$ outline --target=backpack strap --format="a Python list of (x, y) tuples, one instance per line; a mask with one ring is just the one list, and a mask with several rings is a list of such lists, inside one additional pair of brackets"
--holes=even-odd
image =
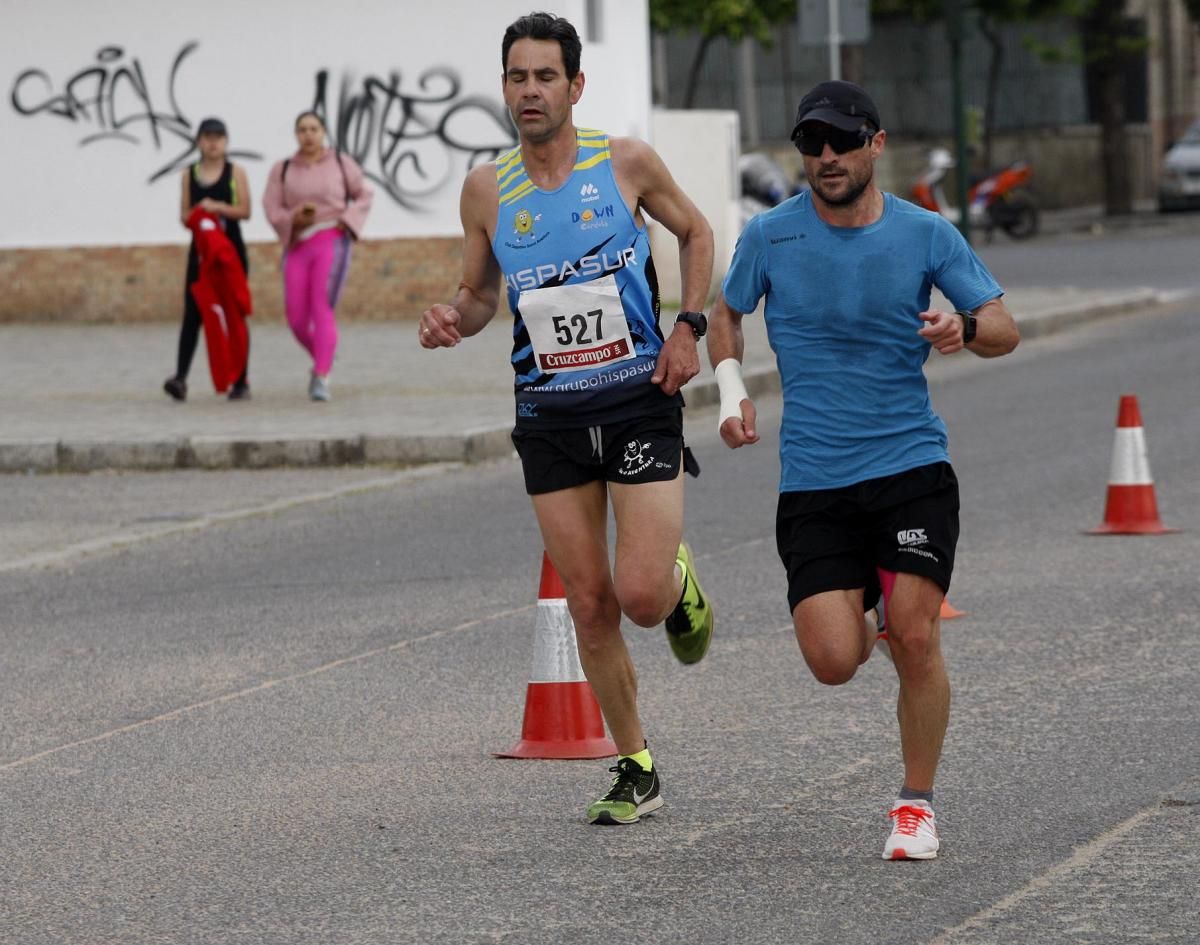
[(347, 173), (343, 162), (340, 148), (335, 151), (335, 155), (337, 159), (343, 180), (344, 192), (345, 206), (349, 206), (351, 202), (351, 196), (349, 190)]

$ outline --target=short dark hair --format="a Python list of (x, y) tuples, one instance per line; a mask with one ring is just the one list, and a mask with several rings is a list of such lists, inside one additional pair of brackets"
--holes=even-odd
[(502, 66), (506, 73), (509, 50), (518, 39), (528, 38), (538, 40), (554, 40), (560, 44), (565, 72), (568, 80), (573, 80), (579, 72), (582, 47), (581, 41), (575, 27), (566, 19), (547, 12), (533, 12), (516, 20), (506, 28), (502, 43)]
[(224, 137), (228, 137), (227, 129), (223, 121), (214, 117), (209, 117), (201, 121), (197, 127), (196, 136), (197, 141), (202, 135), (216, 135)]
[(296, 118), (294, 122), (294, 130), (297, 130), (300, 123), (304, 118), (311, 117), (317, 120), (323, 130), (327, 131), (327, 127), (322, 117), (314, 111), (307, 110), (300, 113)]

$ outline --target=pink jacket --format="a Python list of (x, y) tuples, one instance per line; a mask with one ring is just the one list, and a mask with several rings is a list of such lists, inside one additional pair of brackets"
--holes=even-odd
[[(286, 248), (292, 241), (293, 213), (307, 202), (316, 206), (315, 223), (333, 220), (343, 223), (356, 237), (360, 236), (371, 206), (373, 192), (358, 164), (348, 155), (327, 147), (318, 160), (311, 164), (298, 153), (289, 158), (286, 177), (282, 176), (284, 161), (277, 162), (271, 169), (263, 199), (265, 214)], [(345, 176), (337, 163), (341, 160)]]

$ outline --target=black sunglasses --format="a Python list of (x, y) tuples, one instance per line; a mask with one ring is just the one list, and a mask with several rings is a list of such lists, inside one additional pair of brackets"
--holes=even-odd
[(792, 140), (799, 152), (805, 156), (820, 157), (827, 142), (835, 154), (841, 155), (860, 148), (870, 141), (874, 133), (865, 126), (855, 131), (845, 131), (834, 126), (821, 123), (808, 126), (798, 126), (793, 133)]

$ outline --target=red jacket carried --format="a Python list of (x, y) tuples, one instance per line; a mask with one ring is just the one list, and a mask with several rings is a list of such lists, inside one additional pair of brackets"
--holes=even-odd
[(190, 290), (202, 317), (212, 379), (217, 392), (224, 393), (244, 372), (248, 351), (248, 333), (244, 319), (251, 314), (251, 299), (245, 272), (236, 250), (215, 216), (197, 206), (189, 214), (187, 225), (192, 230), (199, 263), (198, 279), (190, 285)]

